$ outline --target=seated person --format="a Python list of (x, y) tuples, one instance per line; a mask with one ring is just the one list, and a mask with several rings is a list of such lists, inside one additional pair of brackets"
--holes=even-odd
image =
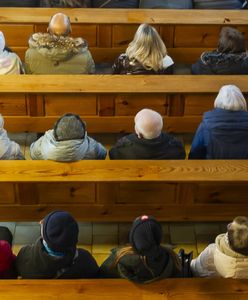
[(248, 279), (248, 217), (239, 216), (234, 219), (232, 223), (228, 224), (227, 229), (227, 233), (221, 234), (216, 237), (215, 242), (207, 246), (199, 256), (191, 261), (191, 269), (194, 275), (194, 276), (205, 277), (210, 276), (214, 277), (235, 278), (243, 278)]
[(18, 55), (13, 52), (6, 46), (5, 42), (5, 38), (2, 32), (0, 30), (0, 75), (18, 74), (23, 73), (22, 64), (22, 63)]
[(0, 226), (0, 279), (12, 279), (17, 278), (17, 273), (15, 268), (15, 264), (16, 257), (12, 252), (12, 242), (13, 238), (12, 234), (8, 228), (3, 226)]
[(135, 122), (135, 133), (130, 134), (122, 138), (110, 149), (109, 154), (110, 159), (185, 159), (185, 152), (183, 144), (176, 138), (164, 132), (161, 132), (163, 127), (163, 120), (160, 114), (150, 109), (143, 109), (137, 113), (134, 120)]
[(22, 153), (21, 152), (20, 147), (16, 142), (12, 141), (8, 138), (6, 130), (4, 128), (4, 120), (2, 116), (0, 114), (0, 160), (23, 160), (25, 159)]
[(77, 8), (83, 7), (87, 7), (87, 3), (85, 3), (89, 0), (41, 0), (41, 6), (44, 7), (79, 7)]
[(31, 144), (30, 149), (30, 154), (32, 159), (39, 160), (70, 161), (76, 161), (84, 159), (105, 159), (107, 153), (105, 148), (99, 143), (93, 139), (87, 136), (86, 126), (84, 122), (82, 121), (78, 115), (68, 113), (59, 118), (55, 124), (53, 129), (45, 132), (44, 136), (41, 136), (38, 140)]
[(214, 74), (218, 75), (239, 74), (248, 74), (248, 54), (246, 50), (245, 39), (242, 33), (236, 29), (231, 27), (223, 27), (220, 32), (218, 47), (216, 50), (202, 53), (201, 58), (194, 64), (192, 66), (191, 70), (192, 74)]
[(121, 54), (117, 59), (112, 67), (113, 71), (113, 74), (173, 74), (173, 65), (174, 63), (170, 56), (167, 55), (167, 51), (165, 45), (155, 28), (147, 24), (141, 24), (137, 30), (134, 37), (133, 41), (129, 45), (125, 53)]
[(129, 246), (112, 249), (110, 255), (103, 263), (100, 268), (100, 276), (107, 278), (125, 278), (140, 283), (147, 283), (164, 278), (175, 277), (180, 277), (181, 273), (181, 265), (178, 256), (169, 247), (161, 246), (162, 234), (163, 236), (161, 225), (155, 218), (144, 215), (135, 219), (130, 230), (129, 239)]
[(246, 101), (239, 88), (234, 85), (225, 85), (220, 90), (214, 102), (214, 110), (204, 113), (203, 119), (196, 132), (192, 143), (189, 155), (189, 159), (244, 159), (248, 158), (248, 115)]
[(41, 237), (32, 245), (25, 246), (18, 252), (16, 263), (18, 273), (22, 278), (33, 279), (53, 279), (92, 278), (98, 277), (99, 268), (95, 260), (87, 250), (77, 248), (79, 230), (78, 225), (74, 218), (67, 212), (63, 211), (54, 211), (49, 214), (40, 222), (41, 226)]
[(138, 8), (139, 4), (139, 0), (89, 0), (91, 3), (91, 7), (100, 8)]
[(71, 32), (71, 27), (69, 17), (61, 13), (57, 13), (51, 19), (48, 28), (48, 33), (34, 33), (29, 40), (29, 48), (26, 52), (25, 57), (25, 67), (27, 73), (38, 74), (86, 74), (95, 72), (95, 65), (88, 48), (87, 42), (81, 38), (68, 37)]
[(247, 1), (245, 0), (193, 0), (194, 4), (194, 8), (199, 9), (239, 9), (246, 8), (247, 6)]
[(0, 0), (0, 7), (39, 7), (40, 3), (40, 0)]

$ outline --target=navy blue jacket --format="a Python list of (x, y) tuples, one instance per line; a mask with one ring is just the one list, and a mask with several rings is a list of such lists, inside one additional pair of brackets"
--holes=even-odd
[(199, 126), (194, 137), (189, 155), (189, 159), (244, 159), (248, 158), (248, 111), (233, 111), (217, 108), (204, 114), (202, 123)]

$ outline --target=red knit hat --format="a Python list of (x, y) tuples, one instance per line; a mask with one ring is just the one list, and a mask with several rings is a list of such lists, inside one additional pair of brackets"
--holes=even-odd
[(16, 258), (16, 257), (12, 252), (10, 244), (6, 241), (4, 240), (0, 240), (0, 277), (3, 276), (6, 271), (10, 268), (11, 268), (12, 264)]

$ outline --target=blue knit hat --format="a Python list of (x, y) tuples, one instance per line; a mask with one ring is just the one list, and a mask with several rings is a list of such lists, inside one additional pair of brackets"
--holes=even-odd
[(51, 250), (65, 253), (74, 249), (75, 249), (78, 241), (78, 236), (79, 230), (78, 225), (74, 218), (66, 211), (54, 211), (49, 214), (44, 218), (42, 230), (43, 238)]

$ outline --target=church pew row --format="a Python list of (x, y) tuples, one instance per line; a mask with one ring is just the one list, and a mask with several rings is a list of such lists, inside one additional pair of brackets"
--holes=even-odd
[(171, 132), (194, 132), (201, 120), (204, 112), (212, 109), (215, 97), (221, 86), (225, 84), (236, 84), (244, 93), (248, 92), (248, 75), (232, 76), (203, 76), (181, 75), (140, 75), (134, 76), (112, 75), (11, 75), (1, 77), (0, 92), (0, 113), (5, 117), (5, 126), (7, 130), (15, 132), (31, 131), (42, 132), (52, 127), (56, 119), (64, 113), (69, 112), (76, 113), (82, 116), (87, 123), (88, 131), (92, 133), (110, 133), (129, 132), (133, 131), (133, 118), (138, 111), (145, 107), (158, 111), (164, 118), (165, 124), (164, 129)]
[(62, 300), (75, 299), (93, 300), (97, 299), (112, 300), (116, 299), (123, 300), (135, 299), (140, 300), (179, 300), (183, 299), (188, 300), (206, 300), (210, 299), (221, 300), (246, 300), (248, 296), (248, 287), (247, 280), (207, 278), (198, 278), (182, 279), (167, 279), (149, 284), (145, 285), (141, 285), (135, 284), (126, 280), (118, 279), (93, 279), (71, 280), (1, 280), (0, 297), (4, 300), (18, 300), (22, 298), (26, 300), (40, 300), (45, 298)]
[(235, 26), (245, 34), (248, 41), (248, 20), (247, 11), (236, 11), (228, 10), (224, 11), (198, 10), (172, 10), (134, 9), (130, 10), (126, 9), (67, 9), (45, 8), (1, 8), (0, 13), (0, 29), (4, 32), (8, 45), (19, 54), (22, 59), (28, 46), (28, 40), (32, 33), (37, 32), (46, 32), (48, 23), (51, 16), (57, 12), (63, 12), (70, 17), (72, 24), (72, 36), (81, 36), (87, 40), (95, 62), (108, 62), (112, 63), (117, 56), (124, 51), (131, 40), (139, 24), (145, 22), (154, 25), (163, 39), (168, 49), (168, 51), (176, 63), (192, 63), (198, 59), (201, 53), (206, 50), (216, 48), (218, 39), (219, 32), (221, 27), (226, 25)]
[(52, 210), (66, 210), (71, 212), (78, 221), (95, 221), (108, 222), (131, 221), (139, 215), (144, 214), (153, 215), (161, 221), (171, 222), (176, 221), (188, 222), (195, 221), (228, 221), (239, 215), (247, 214), (248, 208), (247, 196), (248, 192), (248, 160), (221, 160), (191, 161), (187, 160), (177, 161), (173, 160), (167, 161), (82, 161), (71, 163), (62, 163), (50, 161), (1, 161), (0, 176), (0, 221), (38, 221)]

